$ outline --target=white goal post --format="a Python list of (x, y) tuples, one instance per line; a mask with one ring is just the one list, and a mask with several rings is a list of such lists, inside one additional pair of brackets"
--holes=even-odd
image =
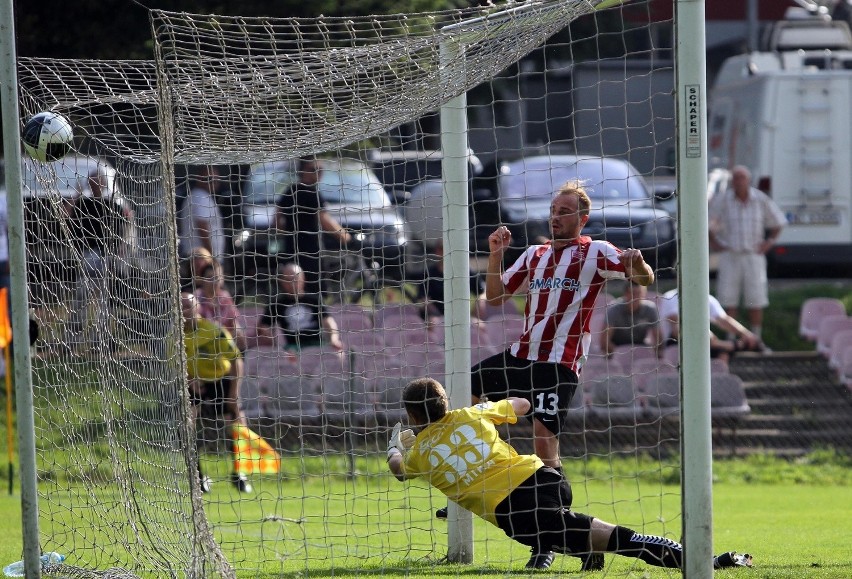
[[(426, 13), (350, 17), (266, 18), (150, 11), (155, 57), (150, 61), (63, 60), (22, 57), (3, 63), (3, 126), (9, 208), (15, 337), (31, 316), (41, 328), (36, 347), (15, 349), (24, 523), (24, 560), (34, 566), (42, 550), (65, 553), (66, 563), (44, 575), (83, 577), (257, 577), (319, 569), (381, 576), (425, 572), (440, 559), (505, 568), (528, 556), (451, 504), (446, 532), (432, 514), (447, 501), (419, 485), (391, 482), (382, 459), (390, 425), (404, 417), (399, 397), (406, 380), (427, 373), (442, 377), (455, 408), (470, 402), (470, 366), (516, 337), (523, 307), (494, 314), (476, 299), (476, 263), (482, 259), (481, 230), (514, 218), (497, 204), (498, 180), (523, 153), (558, 156), (571, 152), (632, 162), (645, 176), (677, 170), (679, 191), (705, 191), (706, 173), (703, 1), (676, 0), (676, 19), (658, 20), (650, 0), (526, 0)], [(618, 511), (631, 526), (684, 541), (688, 548), (684, 576), (709, 577), (712, 545), (708, 333), (706, 311), (706, 199), (681, 195), (678, 215), (680, 260), (674, 264), (663, 236), (669, 217), (660, 209), (646, 226), (659, 240), (646, 248), (659, 272), (677, 274), (683, 330), (679, 419), (649, 408), (635, 378), (656, 378), (670, 367), (631, 371), (596, 351), (589, 355), (606, 370), (582, 379), (562, 440), (567, 475), (583, 493), (574, 507), (590, 514)], [(253, 493), (239, 487), (237, 449), (250, 444), (211, 401), (200, 402), (191, 379), (196, 363), (185, 348), (197, 329), (186, 321), (185, 291), (203, 301), (212, 278), (223, 280), (236, 314), (227, 319), (219, 301), (206, 302), (239, 347), (240, 419), (269, 442), (268, 465), (247, 474)], [(347, 245), (329, 234), (301, 254), (281, 194), (298, 179), (299, 158), (316, 158), (322, 203), (358, 244)], [(334, 322), (318, 329), (318, 342), (301, 342), (276, 318), (283, 264), (295, 258), (308, 271), (309, 253), (318, 266), (319, 310)], [(19, 118), (50, 109), (67, 116), (75, 127), (75, 148), (65, 159), (43, 164), (19, 158)], [(215, 257), (192, 269), (186, 228), (203, 217), (227, 232), (221, 240), (203, 238)], [(441, 183), (440, 211), (418, 225), (434, 234), (414, 235), (405, 211), (427, 201), (422, 184)], [(616, 403), (600, 385), (612, 373), (632, 378), (633, 398)], [(374, 152), (428, 151), (418, 162), (379, 164)], [(82, 206), (101, 195), (113, 213), (86, 222)], [(532, 449), (530, 429), (522, 425), (504, 432), (525, 453)], [(443, 295), (437, 302), (424, 281), (440, 261)], [(595, 325), (616, 293), (614, 285), (595, 307)], [(219, 213), (196, 213), (204, 189)], [(620, 461), (624, 455), (644, 466), (627, 473)], [(682, 468), (679, 489), (661, 483)], [(650, 495), (657, 504), (649, 516), (639, 505)], [(676, 46), (666, 46), (664, 29), (673, 31)], [(540, 220), (529, 201), (527, 219)], [(377, 198), (353, 200), (369, 189)], [(607, 568), (614, 577), (627, 567)]]

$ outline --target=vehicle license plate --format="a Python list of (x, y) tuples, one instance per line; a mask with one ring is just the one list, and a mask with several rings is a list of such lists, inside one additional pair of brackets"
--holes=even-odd
[(810, 209), (800, 209), (787, 212), (787, 216), (788, 222), (792, 225), (840, 225), (841, 221), (841, 214), (839, 210), (835, 209), (820, 209), (816, 210)]

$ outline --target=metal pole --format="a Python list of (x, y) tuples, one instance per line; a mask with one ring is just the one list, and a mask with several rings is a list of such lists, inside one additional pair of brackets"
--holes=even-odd
[(704, 0), (677, 0), (675, 7), (676, 68), (677, 82), (676, 87), (678, 152), (677, 167), (679, 202), (680, 271), (678, 280), (680, 333), (682, 487), (683, 535), (685, 547), (684, 576), (693, 579), (712, 578), (712, 447), (710, 409), (709, 309), (709, 252), (707, 198), (706, 94)]
[(1, 0), (0, 5), (0, 94), (3, 123), (3, 138), (8, 206), (8, 228), (11, 289), (11, 318), (13, 331), (15, 380), (16, 388), (18, 442), (19, 450), (24, 553), (23, 557), (28, 579), (41, 578), (38, 516), (35, 432), (29, 337), (29, 311), (26, 280), (24, 220), (23, 212), (18, 102), (13, 0)]
[(758, 31), (759, 27), (758, 4), (758, 0), (748, 0), (747, 7), (747, 24), (748, 52), (756, 52), (758, 49)]
[[(442, 167), (444, 190), (442, 209), (443, 220), (445, 319), (446, 380), (452, 409), (469, 406), (471, 402), (470, 377), (471, 360), (470, 340), (470, 296), (469, 275), (470, 267), (469, 232), (466, 95), (463, 93), (447, 102), (440, 110), (441, 127)], [(459, 563), (471, 563), (473, 559), (473, 514), (450, 502), (448, 512), (448, 561)], [(450, 41), (441, 44), (442, 67), (459, 56), (460, 46)]]

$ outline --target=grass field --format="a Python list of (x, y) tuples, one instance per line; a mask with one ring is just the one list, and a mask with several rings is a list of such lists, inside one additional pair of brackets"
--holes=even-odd
[[(446, 552), (446, 524), (433, 518), (432, 511), (443, 504), (442, 498), (419, 482), (400, 483), (380, 471), (379, 462), (371, 462), (362, 469), (370, 472), (355, 479), (314, 476), (283, 480), (255, 477), (257, 491), (252, 497), (238, 498), (227, 483), (220, 481), (205, 499), (207, 515), (213, 524), (215, 535), (229, 561), (237, 568), (239, 577), (371, 576), (460, 576), (528, 573), (522, 569), (528, 555), (525, 548), (507, 539), (499, 530), (478, 520), (476, 524), (475, 563), (466, 566), (438, 564)], [(714, 551), (734, 550), (753, 553), (757, 568), (717, 572), (717, 576), (746, 576), (764, 579), (787, 578), (852, 578), (849, 507), (852, 502), (852, 470), (844, 456), (800, 465), (767, 458), (716, 462), (714, 494)], [(680, 537), (680, 502), (678, 486), (654, 484), (649, 478), (624, 478), (628, 464), (618, 465), (608, 481), (599, 477), (601, 465), (590, 464), (585, 474), (593, 480), (575, 482), (575, 509), (648, 532)], [(19, 496), (0, 495), (0, 517), (6, 522), (0, 548), (0, 566), (21, 558), (21, 545)], [(632, 559), (607, 555), (607, 570), (589, 576), (658, 578), (680, 576), (670, 570), (658, 569)], [(552, 572), (580, 575), (576, 558), (558, 557)], [(72, 565), (75, 553), (65, 553)]]
[[(281, 479), (254, 477), (256, 494), (239, 498), (226, 482), (227, 464), (208, 455), (206, 471), (219, 477), (213, 493), (204, 498), (206, 513), (221, 548), (240, 578), (302, 577), (309, 576), (408, 577), (530, 574), (523, 569), (529, 552), (483, 521), (476, 521), (475, 562), (468, 566), (440, 564), (447, 550), (447, 525), (433, 518), (433, 511), (446, 502), (419, 482), (399, 483), (385, 472), (384, 461), (377, 458), (357, 465), (362, 475), (351, 481), (339, 474), (347, 471), (343, 458), (296, 460)], [(852, 579), (852, 510), (852, 458), (822, 450), (794, 462), (761, 456), (716, 462), (714, 470), (714, 551), (735, 550), (754, 554), (756, 567), (718, 572), (717, 577), (750, 577), (762, 579)], [(574, 480), (575, 509), (646, 532), (679, 539), (681, 526), (677, 460), (664, 465), (652, 459), (607, 457), (565, 465)], [(123, 547), (105, 544), (109, 522), (124, 517), (121, 508), (91, 516), (98, 522), (90, 528), (63, 533), (62, 518), (75, 515), (62, 509), (87, 495), (79, 480), (109, 480), (109, 455), (102, 441), (101, 421), (88, 421), (90, 428), (74, 430), (76, 448), (85, 448), (93, 462), (82, 461), (70, 453), (54, 452), (51, 465), (41, 465), (40, 475), (46, 486), (61, 477), (65, 494), (53, 494), (57, 543), (44, 546), (65, 553), (70, 565), (99, 555), (69, 545), (93, 544), (116, 552)], [(837, 295), (852, 304), (848, 284), (829, 284), (774, 293), (772, 311), (767, 313), (771, 346), (777, 350), (813, 348), (795, 341), (798, 307), (807, 295)], [(22, 558), (20, 495), (8, 495), (4, 460), (0, 500), (0, 567)], [(645, 578), (679, 577), (681, 573), (652, 567), (632, 559), (607, 555), (607, 570), (586, 576)], [(62, 422), (68, 403), (53, 406), (43, 417), (52, 428), (40, 433), (43, 438), (59, 437), (76, 425)], [(111, 410), (95, 387), (96, 396), (85, 398), (75, 389), (75, 412), (85, 416)], [(542, 577), (562, 573), (581, 577), (577, 559), (559, 556), (551, 572), (535, 573)], [(5, 459), (7, 425), (0, 422), (0, 451)], [(106, 488), (105, 495), (121, 507), (119, 492)], [(164, 545), (183, 540), (167, 535), (162, 538)], [(42, 531), (50, 523), (43, 516)]]

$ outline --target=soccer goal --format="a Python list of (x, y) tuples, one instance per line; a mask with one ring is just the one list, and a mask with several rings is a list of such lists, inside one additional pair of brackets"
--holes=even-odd
[[(531, 0), (433, 12), (307, 19), (188, 14), (154, 10), (150, 13), (154, 54), (150, 61), (16, 59), (22, 119), (48, 109), (68, 117), (75, 131), (74, 150), (50, 163), (22, 160), (27, 304), (40, 332), (31, 354), (40, 549), (65, 554), (64, 565), (42, 570), (49, 577), (265, 577), (302, 574), (427, 575), (448, 559), (494, 575), (522, 568), (530, 552), (487, 525), (451, 508), (448, 523), (434, 516), (447, 500), (423, 484), (398, 482), (386, 471), (385, 449), (392, 425), (406, 419), (399, 397), (411, 378), (434, 375), (449, 386), (454, 406), (469, 401), (469, 365), (506, 348), (524, 328), (523, 296), (496, 308), (479, 301), (491, 230), (507, 224), (516, 240), (512, 252), (547, 238), (550, 195), (565, 180), (580, 177), (600, 200), (593, 232), (623, 248), (638, 247), (661, 279), (676, 280), (678, 236), (672, 201), (654, 198), (653, 184), (674, 181), (676, 164), (696, 185), (703, 177), (703, 63), (687, 65), (694, 82), (677, 71), (672, 6), (649, 0)], [(574, 483), (575, 509), (647, 532), (686, 541), (698, 555), (711, 540), (688, 531), (709, 528), (709, 519), (684, 517), (691, 507), (682, 476), (707, 504), (702, 451), (693, 471), (681, 464), (681, 421), (694, 412), (663, 387), (665, 374), (677, 375), (678, 358), (644, 364), (642, 348), (607, 358), (600, 348), (607, 307), (621, 290), (613, 284), (586, 314), (591, 319), (590, 353), (560, 441), (565, 474)], [(503, 431), (519, 452), (533, 452), (532, 428), (524, 421)], [(607, 557), (608, 576), (627, 575), (634, 561)], [(682, 133), (677, 111), (691, 105), (696, 132)], [(213, 335), (229, 343), (204, 354), (199, 344)], [(695, 233), (706, 216), (699, 204), (688, 212)], [(690, 435), (709, 448), (709, 423)], [(575, 572), (579, 560), (564, 556), (555, 568)], [(228, 393), (239, 382), (238, 405), (220, 402)], [(703, 61), (702, 32), (689, 39)], [(684, 78), (695, 91), (684, 101)], [(453, 565), (440, 573), (470, 574)]]

